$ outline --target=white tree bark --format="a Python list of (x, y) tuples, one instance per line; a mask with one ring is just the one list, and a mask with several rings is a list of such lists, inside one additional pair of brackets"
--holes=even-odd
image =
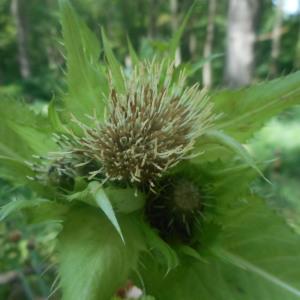
[(283, 0), (278, 0), (277, 2), (276, 13), (272, 34), (272, 41), (271, 56), (270, 73), (272, 77), (276, 76), (278, 72), (278, 68), (277, 63), (280, 53), (281, 34), (281, 30), (283, 19), (283, 5), (284, 1)]
[(21, 4), (25, 4), (20, 0), (12, 0), (11, 5), (11, 13), (16, 25), (17, 34), (18, 56), (19, 63), (20, 69), (20, 73), (23, 79), (28, 79), (31, 75), (31, 69), (27, 46), (27, 28), (26, 23), (24, 17), (22, 13), (22, 9)]
[(228, 24), (227, 31), (227, 47), (226, 56), (225, 79), (226, 84), (231, 87), (237, 87), (247, 85), (251, 83), (252, 75), (254, 64), (254, 45), (256, 36), (254, 26), (255, 19), (258, 7), (259, 0), (229, 0)]
[[(173, 34), (177, 31), (179, 26), (178, 21), (178, 0), (170, 0), (171, 21), (171, 26)], [(175, 59), (175, 64), (176, 66), (180, 64), (181, 62), (181, 53), (180, 48), (179, 46), (176, 50)]]
[[(214, 35), (214, 22), (217, 4), (217, 0), (210, 0), (209, 2), (208, 15), (208, 22), (207, 27), (206, 38), (204, 46), (203, 57), (205, 59), (207, 59), (211, 56), (212, 52), (213, 43)], [(212, 77), (212, 68), (211, 63), (212, 62), (208, 61), (204, 64), (202, 71), (202, 75), (203, 83), (204, 87), (209, 88), (211, 87), (213, 78)]]

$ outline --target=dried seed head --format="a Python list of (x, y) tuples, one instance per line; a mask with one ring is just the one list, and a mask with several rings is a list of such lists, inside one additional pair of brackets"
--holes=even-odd
[(125, 92), (120, 92), (112, 87), (108, 104), (108, 114), (103, 125), (94, 117), (95, 124), (93, 128), (80, 124), (84, 133), (84, 137), (75, 137), (79, 147), (77, 151), (83, 151), (86, 159), (98, 162), (101, 168), (90, 175), (101, 173), (109, 180), (118, 180), (146, 185), (153, 189), (156, 181), (162, 174), (182, 160), (188, 158), (196, 141), (211, 124), (214, 117), (211, 111), (211, 104), (208, 104), (203, 92), (199, 90), (198, 85), (184, 89), (185, 79), (184, 73), (175, 74), (174, 64), (166, 69), (164, 63), (160, 64), (153, 62), (142, 64), (137, 67), (129, 78), (124, 78), (125, 84)]

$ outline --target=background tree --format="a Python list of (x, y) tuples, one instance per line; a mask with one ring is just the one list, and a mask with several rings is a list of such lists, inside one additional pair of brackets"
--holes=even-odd
[(272, 33), (272, 39), (271, 56), (270, 71), (270, 75), (274, 77), (276, 76), (278, 72), (277, 61), (279, 57), (280, 53), (280, 46), (281, 36), (283, 17), (283, 8), (284, 0), (278, 0), (277, 3), (276, 11), (273, 30)]
[[(175, 34), (179, 27), (178, 13), (179, 9), (179, 5), (178, 0), (170, 0), (170, 4), (171, 20), (171, 25), (172, 33)], [(177, 65), (179, 65), (181, 62), (181, 50), (179, 46), (176, 50), (175, 63)]]
[(226, 57), (225, 82), (232, 87), (236, 87), (250, 84), (252, 77), (255, 57), (254, 54), (254, 46), (256, 34), (254, 25), (259, 3), (259, 0), (229, 0), (228, 20), (227, 35)]
[(17, 36), (18, 54), (19, 67), (21, 76), (24, 80), (28, 79), (31, 75), (31, 64), (28, 52), (28, 26), (26, 12), (25, 1), (19, 0), (12, 0), (11, 5), (11, 13), (15, 23), (16, 27)]
[[(215, 17), (217, 5), (217, 0), (211, 0), (210, 2), (209, 0), (208, 19), (207, 28), (206, 39), (205, 39), (203, 55), (204, 60), (208, 60), (212, 54), (212, 50), (214, 37), (214, 29)], [(203, 85), (209, 89), (212, 85), (212, 66), (210, 61), (207, 61), (203, 66), (202, 74), (203, 80)]]

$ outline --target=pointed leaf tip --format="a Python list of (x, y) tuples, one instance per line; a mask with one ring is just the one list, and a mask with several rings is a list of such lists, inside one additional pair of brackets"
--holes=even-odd
[(101, 28), (102, 37), (104, 50), (105, 56), (109, 65), (112, 76), (112, 80), (114, 84), (116, 89), (120, 92), (124, 92), (125, 91), (125, 87), (124, 78), (122, 72), (121, 66), (120, 64), (113, 53), (111, 45), (107, 37), (103, 28)]
[(216, 130), (210, 130), (206, 132), (206, 137), (212, 141), (213, 143), (217, 143), (222, 145), (226, 147), (239, 156), (246, 163), (252, 168), (263, 178), (268, 182), (270, 183), (268, 179), (264, 176), (262, 172), (258, 167), (252, 157), (242, 145), (237, 141), (228, 135)]
[[(64, 97), (63, 102), (67, 112), (75, 115), (77, 119), (87, 121), (86, 115), (93, 115), (96, 111), (97, 117), (101, 120), (104, 116), (104, 107), (105, 101), (102, 97), (108, 94), (108, 82), (103, 67), (99, 63), (99, 58), (101, 50), (99, 42), (96, 36), (80, 18), (76, 13), (70, 2), (66, 0), (61, 0), (60, 5), (61, 20), (64, 45), (66, 50), (67, 66), (67, 72), (66, 77), (68, 85), (68, 92)], [(69, 121), (69, 115), (65, 118)]]
[(95, 200), (99, 207), (103, 212), (109, 220), (116, 230), (120, 236), (124, 244), (125, 244), (125, 240), (122, 233), (121, 229), (116, 216), (112, 205), (108, 197), (102, 187), (98, 182), (92, 182), (91, 185), (91, 191)]

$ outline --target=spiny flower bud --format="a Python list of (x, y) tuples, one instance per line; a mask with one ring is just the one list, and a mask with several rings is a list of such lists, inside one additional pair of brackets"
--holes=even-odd
[(201, 218), (207, 196), (208, 195), (191, 180), (178, 175), (174, 177), (168, 176), (160, 182), (160, 189), (159, 193), (153, 194), (149, 194), (145, 213), (146, 217), (152, 226), (158, 229), (158, 231), (163, 238), (167, 240), (178, 239), (182, 241), (189, 241), (195, 228), (201, 226)]
[(150, 63), (145, 63), (138, 66), (127, 79), (124, 75), (125, 92), (120, 92), (112, 87), (108, 103), (108, 112), (105, 122), (101, 123), (94, 117), (95, 126), (89, 127), (77, 121), (83, 130), (84, 136), (75, 138), (79, 147), (76, 151), (84, 152), (87, 159), (98, 163), (102, 167), (91, 174), (93, 176), (101, 173), (109, 180), (115, 180), (135, 183), (148, 186), (153, 190), (155, 186), (155, 181), (159, 178), (168, 170), (184, 159), (189, 157), (196, 141), (211, 124), (214, 117), (211, 111), (212, 105), (207, 103), (207, 99), (197, 85), (188, 88), (184, 88), (186, 78), (183, 72), (176, 74), (173, 63), (167, 69), (164, 63), (159, 64), (154, 61)]

